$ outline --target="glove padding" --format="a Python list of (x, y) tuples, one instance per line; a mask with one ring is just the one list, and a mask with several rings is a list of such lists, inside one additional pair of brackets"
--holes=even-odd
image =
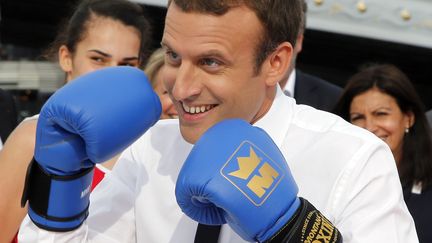
[(45, 229), (57, 231), (67, 231), (79, 227), (88, 215), (90, 185), (92, 180), (94, 163), (104, 162), (122, 151), (137, 139), (160, 118), (161, 106), (158, 96), (153, 90), (144, 73), (140, 69), (129, 67), (110, 67), (91, 72), (72, 81), (56, 92), (51, 96), (42, 108), (37, 125), (34, 161), (30, 167), (22, 203), (29, 199), (29, 215), (35, 224)]

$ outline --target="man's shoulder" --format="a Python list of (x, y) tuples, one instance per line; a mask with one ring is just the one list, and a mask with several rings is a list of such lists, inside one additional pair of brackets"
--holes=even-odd
[(168, 145), (172, 145), (180, 143), (186, 143), (182, 136), (179, 128), (179, 124), (178, 119), (164, 119), (160, 120), (145, 132), (134, 144), (141, 144), (137, 146), (143, 146), (143, 144), (149, 144), (155, 148), (159, 146), (168, 147)]
[(301, 85), (310, 86), (316, 88), (323, 89), (327, 91), (333, 92), (338, 94), (342, 93), (342, 88), (328, 81), (314, 75), (300, 71), (301, 70), (296, 70), (297, 75), (297, 79), (296, 81), (297, 85)]
[(175, 139), (183, 139), (180, 132), (178, 119), (163, 119), (161, 120), (160, 120), (149, 129), (144, 135), (144, 138), (147, 134), (148, 136), (149, 137), (158, 137), (162, 138), (167, 141)]
[(193, 145), (185, 141), (180, 132), (178, 120), (167, 120), (169, 119), (159, 121), (139, 138), (129, 149), (132, 155), (133, 153), (134, 159), (146, 167), (151, 167), (155, 165), (160, 166), (170, 172), (179, 170), (180, 165), (186, 158)]
[(294, 92), (294, 96), (299, 104), (307, 104), (319, 109), (328, 111), (332, 111), (339, 98), (342, 93), (342, 88), (338, 86), (313, 75), (304, 73), (296, 70), (296, 78)]
[(162, 119), (158, 121), (151, 129), (154, 132), (177, 133), (180, 133), (179, 124), (179, 120), (177, 119)]
[(327, 137), (326, 136), (338, 138), (338, 137), (346, 139), (349, 143), (350, 140), (355, 141), (369, 142), (376, 143), (380, 143), (380, 141), (376, 136), (364, 129), (354, 125), (346, 121), (340, 117), (332, 113), (317, 109), (307, 105), (297, 105), (292, 119), (292, 125), (300, 129), (304, 130), (305, 133), (309, 133), (313, 136)]

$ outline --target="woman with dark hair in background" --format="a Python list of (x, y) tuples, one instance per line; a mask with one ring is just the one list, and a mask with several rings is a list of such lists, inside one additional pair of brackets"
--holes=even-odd
[(405, 202), (414, 219), (420, 242), (432, 242), (432, 232), (430, 228), (430, 220), (432, 216), (432, 145), (430, 131), (423, 105), (411, 82), (405, 74), (395, 66), (386, 64), (370, 66), (351, 76), (335, 109), (335, 113), (352, 123), (370, 131), (387, 143), (393, 153), (403, 188)]
[[(56, 38), (48, 52), (48, 56), (55, 56), (66, 75), (66, 82), (71, 81), (81, 75), (105, 67), (125, 65), (143, 68), (146, 61), (148, 48), (151, 40), (150, 26), (143, 14), (142, 8), (137, 4), (124, 0), (84, 0), (78, 5), (73, 14)], [(37, 115), (24, 121), (16, 128), (6, 142), (0, 154), (0, 242), (10, 242), (17, 231), (28, 209), (20, 207), (20, 201), (23, 190), (26, 169), (33, 156), (36, 132)], [(111, 167), (112, 163), (104, 166)]]

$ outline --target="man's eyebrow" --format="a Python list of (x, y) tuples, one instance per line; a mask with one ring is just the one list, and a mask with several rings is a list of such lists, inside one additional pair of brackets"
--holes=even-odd
[(160, 44), (163, 49), (171, 49), (169, 45), (163, 42), (160, 43)]
[(214, 58), (217, 59), (222, 62), (226, 65), (232, 65), (232, 60), (229, 55), (225, 55), (224, 53), (219, 50), (213, 50), (211, 49), (199, 54), (198, 57), (200, 59)]
[[(218, 58), (227, 62), (228, 64), (229, 62), (229, 61), (220, 50), (215, 49), (211, 49), (199, 54), (198, 57), (199, 58), (206, 58), (213, 57)], [(172, 50), (172, 48), (166, 43), (164, 43), (163, 41), (160, 43), (162, 48), (166, 50)]]
[(208, 50), (200, 54), (200, 56), (205, 57), (211, 56), (223, 58), (223, 57), (222, 53), (218, 50)]

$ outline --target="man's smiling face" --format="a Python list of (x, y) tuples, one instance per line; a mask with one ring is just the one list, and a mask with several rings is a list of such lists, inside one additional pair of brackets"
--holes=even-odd
[(226, 14), (219, 16), (193, 12), (184, 12), (173, 2), (168, 9), (162, 41), (162, 45), (166, 50), (164, 77), (164, 83), (178, 111), (181, 131), (186, 141), (193, 143), (210, 127), (220, 121), (229, 118), (241, 118), (252, 123), (264, 114), (272, 104), (267, 93), (268, 86), (266, 73), (261, 71), (257, 74), (255, 67), (255, 52), (263, 31), (261, 23), (251, 10), (243, 6), (232, 8)]

